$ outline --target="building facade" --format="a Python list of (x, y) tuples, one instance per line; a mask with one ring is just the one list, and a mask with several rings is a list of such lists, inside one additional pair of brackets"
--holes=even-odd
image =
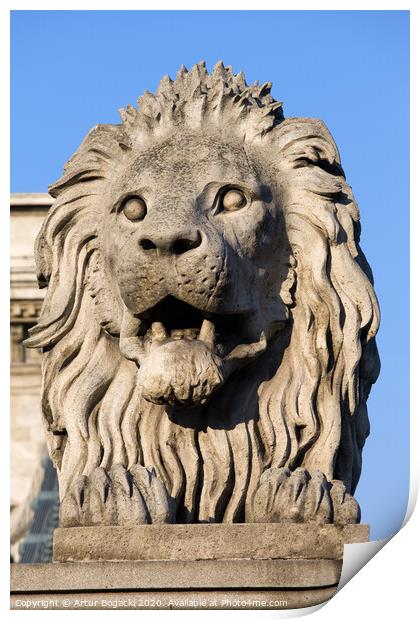
[(28, 334), (28, 330), (36, 323), (43, 302), (44, 290), (38, 290), (33, 249), (35, 239), (44, 218), (54, 200), (47, 194), (24, 193), (11, 195), (11, 218), (10, 222), (11, 238), (10, 283), (11, 389), (11, 555), (12, 561), (41, 561), (48, 559), (51, 534), (51, 522), (57, 519), (57, 493), (55, 475), (47, 455), (40, 409), (40, 395), (41, 379), (40, 366), (41, 356), (38, 351), (25, 348), (22, 343)]

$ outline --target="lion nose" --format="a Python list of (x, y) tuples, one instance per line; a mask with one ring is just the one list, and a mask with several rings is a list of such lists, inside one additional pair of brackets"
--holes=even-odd
[(199, 230), (194, 231), (183, 231), (175, 233), (170, 233), (166, 234), (162, 232), (157, 232), (151, 236), (142, 238), (139, 240), (139, 244), (142, 249), (147, 252), (153, 252), (178, 255), (183, 254), (200, 246), (202, 242), (202, 236)]

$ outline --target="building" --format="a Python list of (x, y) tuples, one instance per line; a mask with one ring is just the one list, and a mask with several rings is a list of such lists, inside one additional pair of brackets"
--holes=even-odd
[(40, 409), (40, 387), (41, 383), (40, 364), (41, 356), (38, 351), (24, 348), (22, 341), (27, 337), (29, 328), (35, 324), (39, 315), (45, 291), (38, 289), (33, 251), (34, 241), (53, 199), (47, 194), (11, 194), (11, 245), (10, 278), (11, 392), (11, 554), (12, 561), (44, 561), (49, 559), (52, 528), (57, 519), (57, 487), (55, 473), (47, 455)]

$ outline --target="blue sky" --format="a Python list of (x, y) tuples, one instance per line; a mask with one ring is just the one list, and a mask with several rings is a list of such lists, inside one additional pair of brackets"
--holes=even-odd
[(11, 65), (11, 192), (45, 192), (49, 184), (59, 177), (64, 164), (94, 124), (119, 122), (117, 109), (135, 101), (145, 89), (153, 91), (164, 74), (174, 75), (183, 62), (187, 67), (204, 58), (210, 69), (219, 58), (238, 71), (243, 69), (248, 81), (273, 81), (273, 96), (284, 103), (285, 116), (310, 116), (324, 119), (340, 149), (344, 169), (358, 201), (362, 217), (362, 245), (373, 270), (382, 313), (382, 325), (377, 339), (383, 368), (369, 399), (371, 434), (365, 447), (363, 472), (356, 495), (362, 507), (362, 521), (371, 525), (372, 538), (383, 538), (398, 530), (407, 506), (409, 475), (409, 13), (405, 11), (161, 11), (16, 11), (12, 13)]

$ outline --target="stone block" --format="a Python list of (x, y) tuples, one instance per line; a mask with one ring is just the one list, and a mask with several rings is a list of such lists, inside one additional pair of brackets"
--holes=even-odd
[(335, 526), (331, 524), (318, 527), (308, 524), (257, 523), (241, 523), (239, 524), (184, 524), (162, 525), (59, 528), (55, 530), (53, 556), (56, 562), (107, 561), (169, 560), (173, 561), (237, 559), (245, 558), (260, 559), (341, 559), (345, 543), (368, 541), (368, 526), (362, 525)]
[(11, 578), (12, 608), (97, 609), (259, 609), (300, 608), (324, 602), (333, 596), (340, 579), (344, 544), (368, 540), (368, 526), (362, 525), (312, 527), (306, 524), (245, 524), (156, 525), (128, 527), (83, 527), (56, 529), (54, 544), (54, 562), (50, 564), (13, 565)]

